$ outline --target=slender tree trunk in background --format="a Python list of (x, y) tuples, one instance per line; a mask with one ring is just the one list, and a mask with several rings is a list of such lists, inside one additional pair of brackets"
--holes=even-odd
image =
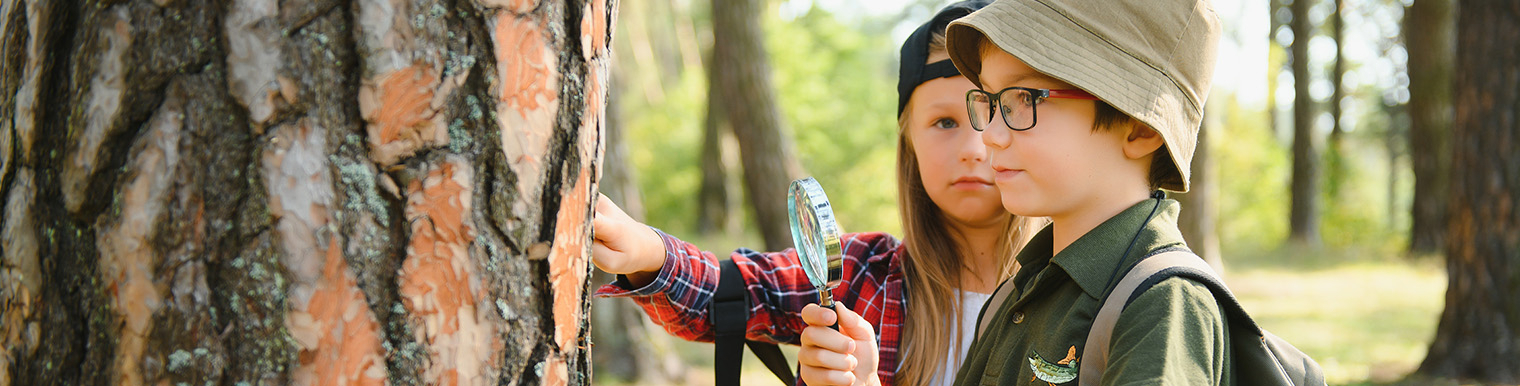
[(1314, 30), (1309, 20), (1310, 0), (1296, 0), (1291, 5), (1293, 18), (1290, 24), (1294, 38), (1291, 46), (1295, 91), (1294, 112), (1293, 161), (1291, 181), (1290, 228), (1290, 241), (1307, 245), (1318, 245), (1320, 241), (1319, 228), (1319, 154), (1315, 147), (1314, 119), (1316, 111), (1309, 89), (1312, 76), (1309, 72), (1309, 44)]
[(1406, 13), (1406, 26), (1403, 32), (1409, 54), (1408, 65), (1410, 98), (1408, 103), (1410, 122), (1409, 146), (1414, 179), (1414, 195), (1410, 210), (1412, 222), (1411, 226), (1409, 252), (1419, 254), (1437, 253), (1444, 249), (1447, 226), (1447, 208), (1449, 197), (1452, 150), (1451, 146), (1452, 94), (1452, 69), (1456, 46), (1455, 5), (1454, 0), (1416, 0)]
[(600, 1), (428, 1), (135, 0), (104, 2), (30, 0), (0, 2), (0, 178), (4, 246), (0, 269), (0, 385), (319, 384), (588, 384), (589, 363), (584, 316), (590, 210), (599, 177), (600, 130), (610, 23), (616, 4)]
[(1332, 96), (1328, 107), (1332, 118), (1332, 127), (1329, 137), (1326, 154), (1326, 158), (1328, 166), (1327, 191), (1329, 197), (1333, 200), (1337, 198), (1347, 176), (1346, 162), (1347, 158), (1342, 147), (1345, 129), (1341, 124), (1342, 112), (1342, 101), (1345, 97), (1345, 88), (1343, 84), (1345, 69), (1344, 47), (1346, 43), (1344, 37), (1344, 14), (1345, 10), (1343, 0), (1333, 0), (1335, 9), (1331, 15), (1331, 26), (1332, 38), (1336, 46), (1336, 50), (1331, 73)]
[[(643, 312), (634, 302), (626, 299), (603, 298), (591, 300), (591, 337), (596, 346), (592, 351), (598, 380), (608, 376), (622, 380), (656, 384), (670, 384), (685, 372), (683, 364), (670, 348), (670, 335), (657, 327), (651, 326)], [(621, 96), (616, 90), (621, 81), (614, 81), (614, 91), (608, 92), (607, 117), (605, 121), (606, 149), (602, 179), (600, 185), (601, 192), (636, 220), (644, 221), (644, 213), (634, 168), (629, 160), (625, 134), (622, 129), (621, 112), (618, 107)], [(613, 282), (615, 276), (594, 268), (591, 285), (596, 286)]]
[(1445, 308), (1427, 355), (1417, 373), (1494, 384), (1520, 384), (1520, 301), (1520, 207), (1520, 129), (1520, 45), (1520, 1), (1484, 1), (1464, 1), (1458, 6), (1457, 43), (1454, 78), (1455, 120), (1453, 124), (1450, 217), (1446, 257), (1449, 280)]
[(1218, 102), (1207, 104), (1202, 129), (1198, 132), (1197, 144), (1191, 167), (1191, 190), (1187, 193), (1177, 195), (1177, 199), (1183, 204), (1179, 226), (1190, 249), (1205, 260), (1219, 273), (1224, 274), (1224, 269), (1216, 227), (1218, 215), (1218, 196), (1217, 167), (1212, 157), (1211, 131), (1220, 129), (1220, 120)]
[(708, 234), (721, 233), (726, 224), (730, 205), (727, 183), (728, 179), (724, 157), (723, 135), (731, 130), (724, 119), (721, 97), (722, 93), (711, 85), (715, 84), (718, 69), (710, 67), (708, 71), (709, 86), (700, 165), (702, 173), (701, 185), (699, 189), (697, 231)]
[(763, 0), (712, 0), (714, 42), (712, 67), (714, 80), (711, 84), (714, 91), (721, 94), (721, 108), (739, 143), (747, 195), (768, 251), (792, 247), (785, 202), (787, 187), (792, 180), (802, 175), (801, 168), (796, 160), (790, 138), (782, 124), (770, 78), (771, 73), (760, 24)]

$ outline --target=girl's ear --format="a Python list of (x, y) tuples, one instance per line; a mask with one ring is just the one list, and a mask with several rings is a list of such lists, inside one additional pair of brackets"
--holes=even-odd
[(1157, 151), (1164, 143), (1163, 137), (1156, 131), (1145, 124), (1132, 118), (1126, 133), (1126, 140), (1123, 146), (1124, 152), (1126, 157), (1132, 159), (1139, 159), (1149, 155)]

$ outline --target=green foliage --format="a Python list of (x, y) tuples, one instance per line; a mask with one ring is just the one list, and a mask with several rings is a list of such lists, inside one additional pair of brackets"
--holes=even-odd
[(656, 103), (637, 98), (626, 98), (623, 117), (629, 160), (635, 166), (638, 183), (646, 213), (646, 223), (676, 234), (690, 234), (694, 227), (697, 206), (693, 204), (701, 182), (700, 158), (706, 91), (705, 75), (698, 71), (686, 71), (681, 74), (676, 84), (663, 88), (663, 99)]
[[(806, 173), (820, 181), (828, 191), (837, 215), (846, 231), (882, 231), (901, 233), (896, 210), (895, 164), (896, 142), (895, 43), (885, 34), (867, 34), (861, 27), (845, 24), (826, 11), (816, 9), (792, 20), (779, 20), (773, 10), (765, 15), (764, 24), (775, 90), (785, 127), (795, 142), (797, 155)], [(700, 158), (707, 83), (702, 69), (684, 69), (671, 83), (659, 84), (656, 92), (641, 88), (642, 81), (623, 89), (623, 119), (630, 156), (644, 200), (647, 223), (679, 235), (695, 235), (696, 204), (701, 179)], [(743, 230), (751, 229), (747, 203), (736, 202), (729, 216), (746, 216), (740, 223)], [(637, 63), (625, 62), (622, 73), (641, 78), (665, 70), (633, 68)], [(743, 187), (735, 185), (728, 189), (742, 191)], [(729, 172), (739, 173), (735, 164)]]
[(1237, 104), (1232, 96), (1221, 94), (1213, 96), (1224, 103), (1224, 117), (1222, 127), (1217, 128), (1222, 135), (1214, 136), (1213, 161), (1217, 163), (1219, 172), (1219, 204), (1218, 235), (1228, 261), (1235, 250), (1254, 250), (1277, 247), (1287, 236), (1288, 190), (1288, 177), (1291, 165), (1289, 150), (1275, 139), (1265, 112), (1248, 110)]
[(771, 54), (775, 86), (785, 120), (791, 128), (804, 169), (825, 187), (842, 226), (848, 231), (886, 231), (900, 235), (896, 203), (895, 167), (897, 135), (895, 76), (897, 72), (894, 45), (884, 34), (867, 35), (857, 26), (845, 25), (828, 12), (816, 8), (792, 21), (767, 20), (767, 43)]

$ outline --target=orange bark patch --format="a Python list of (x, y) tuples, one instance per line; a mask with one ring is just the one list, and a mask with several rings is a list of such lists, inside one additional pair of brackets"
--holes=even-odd
[(580, 322), (585, 316), (583, 308), (586, 275), (590, 233), (588, 211), (591, 196), (589, 171), (581, 170), (574, 186), (563, 198), (557, 216), (554, 240), (549, 259), (551, 287), (554, 295), (553, 300), (554, 339), (560, 349), (569, 350), (575, 346), (574, 340), (580, 333)]
[(519, 13), (527, 13), (537, 8), (540, 2), (539, 0), (509, 0), (508, 8), (514, 12)]
[(512, 203), (512, 210), (519, 212), (531, 211), (541, 200), (541, 181), (545, 168), (544, 161), (555, 126), (558, 91), (557, 57), (553, 53), (555, 49), (544, 37), (542, 21), (529, 17), (521, 18), (509, 12), (499, 12), (494, 19), (493, 32), (494, 54), (498, 62), (499, 96), (502, 103), (497, 103), (498, 122), (503, 154), (519, 177), (517, 186), (522, 195)]
[(557, 356), (550, 356), (546, 362), (546, 368), (542, 380), (542, 384), (548, 386), (560, 386), (568, 384), (568, 369), (564, 359)]
[(408, 256), (401, 269), (399, 281), (403, 304), (423, 326), (416, 329), (419, 340), (427, 346), (432, 359), (431, 365), (424, 373), (424, 380), (430, 384), (454, 385), (459, 384), (478, 384), (489, 380), (495, 353), (501, 346), (494, 324), (477, 312), (476, 301), (480, 291), (473, 263), (469, 258), (467, 248), (475, 237), (472, 225), (466, 220), (470, 214), (470, 198), (471, 175), (461, 162), (450, 160), (430, 172), (424, 180), (414, 182), (408, 188), (406, 215), (411, 224), (411, 238), (408, 248)]
[(294, 374), (294, 383), (325, 385), (384, 385), (386, 381), (386, 369), (380, 346), (379, 327), (341, 253), (341, 244), (335, 235), (328, 244), (319, 281), (304, 312), (294, 311), (287, 316), (291, 334), (301, 347), (299, 354), (300, 367)]
[(367, 83), (361, 91), (361, 112), (368, 123), (367, 130), (372, 148), (372, 158), (381, 165), (391, 165), (425, 147), (448, 144), (447, 133), (437, 116), (435, 94), (440, 86), (440, 77), (430, 66), (415, 64), (384, 75), (375, 87)]
[(606, 43), (611, 38), (608, 34), (608, 23), (609, 17), (607, 13), (605, 0), (589, 0), (583, 11), (583, 19), (581, 23), (581, 43), (584, 58), (589, 59), (603, 57)]
[(510, 13), (499, 13), (494, 33), (495, 41), (495, 55), (498, 62), (502, 87), (501, 99), (510, 107), (520, 111), (535, 110), (552, 105), (556, 98), (553, 75), (553, 59), (543, 36), (542, 26), (534, 19), (516, 17)]

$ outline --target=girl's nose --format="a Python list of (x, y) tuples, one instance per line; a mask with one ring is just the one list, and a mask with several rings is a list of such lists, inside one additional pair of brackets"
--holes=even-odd
[(961, 162), (983, 163), (986, 159), (987, 147), (983, 142), (986, 134), (969, 131), (972, 135), (962, 137), (961, 146), (959, 153)]

